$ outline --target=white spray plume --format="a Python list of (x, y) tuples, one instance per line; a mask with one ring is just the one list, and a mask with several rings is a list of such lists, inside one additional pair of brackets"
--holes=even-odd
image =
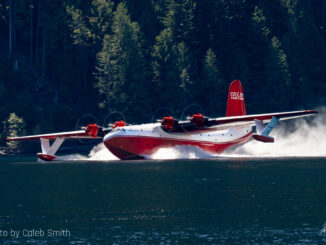
[(105, 161), (120, 160), (112, 154), (105, 146), (102, 141), (102, 143), (98, 144), (99, 145), (94, 146), (88, 155), (88, 156), (89, 157), (78, 154), (74, 154), (66, 155), (58, 157), (57, 161), (58, 160), (63, 161)]
[(89, 156), (88, 160), (94, 160), (98, 161), (103, 160), (109, 161), (107, 160), (120, 160), (110, 152), (105, 146), (103, 142), (99, 144), (93, 147), (93, 148), (89, 154), (88, 156)]
[(162, 159), (166, 160), (167, 159), (191, 159), (206, 158), (210, 158), (214, 157), (213, 155), (208, 152), (205, 151), (196, 146), (190, 146), (187, 145), (183, 146), (177, 146), (169, 148), (162, 148), (160, 149), (155, 153), (148, 157), (150, 159), (155, 159), (157, 160)]
[(57, 160), (64, 161), (69, 161), (82, 160), (80, 161), (88, 160), (88, 158), (87, 157), (80, 154), (71, 154), (69, 155), (59, 156)]
[(318, 109), (319, 113), (311, 120), (303, 119), (295, 119), (292, 129), (286, 125), (279, 125), (272, 131), (271, 136), (275, 138), (275, 143), (264, 143), (253, 140), (233, 150), (227, 151), (225, 155), (237, 156), (270, 157), (291, 157), (295, 156), (302, 157), (311, 157), (326, 156), (326, 107)]

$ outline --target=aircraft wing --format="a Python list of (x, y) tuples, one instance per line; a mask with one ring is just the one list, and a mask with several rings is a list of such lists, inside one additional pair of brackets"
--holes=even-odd
[[(80, 131), (75, 131), (56, 133), (46, 134), (34, 135), (18, 137), (8, 137), (7, 140), (10, 141), (18, 141), (33, 140), (46, 139), (53, 140), (57, 138), (95, 138), (84, 132), (86, 131), (83, 130), (78, 130)], [(99, 137), (94, 137), (97, 138), (101, 138)]]
[(100, 128), (95, 124), (91, 124), (87, 126), (86, 126), (84, 130), (71, 131), (67, 132), (54, 133), (46, 134), (34, 135), (18, 137), (9, 137), (8, 136), (7, 141), (19, 141), (34, 140), (45, 139), (50, 140), (54, 140), (58, 138), (69, 139), (98, 139), (103, 137), (99, 135), (101, 135), (102, 129)]
[(255, 124), (255, 120), (259, 120), (263, 122), (263, 123), (267, 123), (271, 121), (274, 116), (280, 120), (285, 120), (313, 115), (318, 113), (317, 111), (313, 110), (304, 110), (302, 111), (293, 111), (289, 112), (271, 113), (263, 114), (245, 115), (241, 116), (223, 117), (208, 119), (207, 124), (206, 122), (207, 127), (221, 128), (233, 126), (254, 126)]
[[(59, 158), (55, 154), (66, 138), (67, 139), (98, 139), (102, 138), (104, 134), (112, 130), (112, 128), (104, 128), (100, 127), (96, 124), (89, 124), (81, 130), (72, 131), (66, 132), (55, 133), (35, 135), (26, 136), (18, 137), (8, 137), (6, 141), (17, 141), (36, 140), (40, 140), (41, 144), (42, 153), (38, 153), (37, 156), (42, 160), (47, 161), (51, 161)], [(50, 144), (50, 140), (54, 140), (52, 144)]]
[(276, 113), (260, 114), (249, 115), (233, 116), (214, 118), (205, 117), (200, 113), (193, 115), (186, 120), (182, 121), (177, 120), (172, 117), (165, 117), (160, 121), (163, 128), (169, 131), (174, 132), (194, 131), (198, 130), (209, 129), (211, 128), (215, 130), (218, 129), (226, 129), (231, 127), (235, 127), (254, 126), (257, 120), (263, 123), (269, 123), (273, 118), (277, 118), (277, 120), (285, 120), (295, 118), (303, 117), (313, 115), (319, 113), (314, 110), (303, 110), (301, 111), (280, 112)]

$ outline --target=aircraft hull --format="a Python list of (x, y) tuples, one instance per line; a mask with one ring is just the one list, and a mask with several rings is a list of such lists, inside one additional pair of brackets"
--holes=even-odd
[(205, 131), (193, 133), (189, 132), (176, 133), (164, 131), (159, 125), (155, 125), (149, 126), (144, 124), (136, 127), (126, 127), (122, 130), (110, 133), (104, 137), (104, 144), (115, 156), (122, 160), (133, 159), (143, 159), (153, 154), (161, 148), (166, 148), (178, 146), (189, 146), (198, 147), (205, 151), (216, 154), (220, 154), (227, 149), (238, 144), (244, 143), (249, 140), (252, 134), (251, 127), (233, 128), (226, 130)]

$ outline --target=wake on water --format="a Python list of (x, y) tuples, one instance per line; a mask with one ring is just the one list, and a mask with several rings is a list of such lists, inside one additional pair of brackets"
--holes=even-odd
[(88, 156), (84, 156), (79, 154), (73, 154), (60, 157), (60, 160), (67, 161), (75, 160), (82, 161), (109, 161), (120, 160), (112, 154), (105, 146), (103, 143), (101, 143), (93, 147)]
[[(170, 159), (196, 159), (224, 157), (311, 157), (326, 156), (326, 107), (323, 108), (319, 109), (318, 108), (319, 114), (312, 119), (296, 119), (291, 127), (286, 123), (277, 126), (271, 134), (275, 139), (275, 143), (263, 143), (253, 140), (243, 145), (227, 151), (221, 155), (215, 155), (204, 151), (197, 147), (189, 146), (179, 146), (171, 148), (162, 148), (152, 155), (146, 158), (159, 160)], [(60, 159), (64, 160), (76, 160), (99, 161), (106, 161), (119, 160), (105, 147), (102, 142), (94, 147), (89, 154), (88, 157), (77, 154), (65, 156)]]

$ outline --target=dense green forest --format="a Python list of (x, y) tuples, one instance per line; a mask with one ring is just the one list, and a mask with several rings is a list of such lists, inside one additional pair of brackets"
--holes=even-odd
[(77, 119), (88, 112), (95, 115), (101, 123), (110, 112), (117, 111), (124, 114), (129, 123), (150, 122), (154, 112), (161, 108), (179, 118), (186, 106), (196, 104), (207, 116), (223, 116), (225, 112), (228, 86), (232, 80), (239, 79), (243, 82), (248, 113), (269, 112), (302, 109), (310, 109), (326, 104), (326, 73), (326, 0), (167, 0), (96, 0), (90, 1), (74, 0), (0, 0), (0, 129), (2, 141), (7, 134), (31, 134), (74, 129)]

